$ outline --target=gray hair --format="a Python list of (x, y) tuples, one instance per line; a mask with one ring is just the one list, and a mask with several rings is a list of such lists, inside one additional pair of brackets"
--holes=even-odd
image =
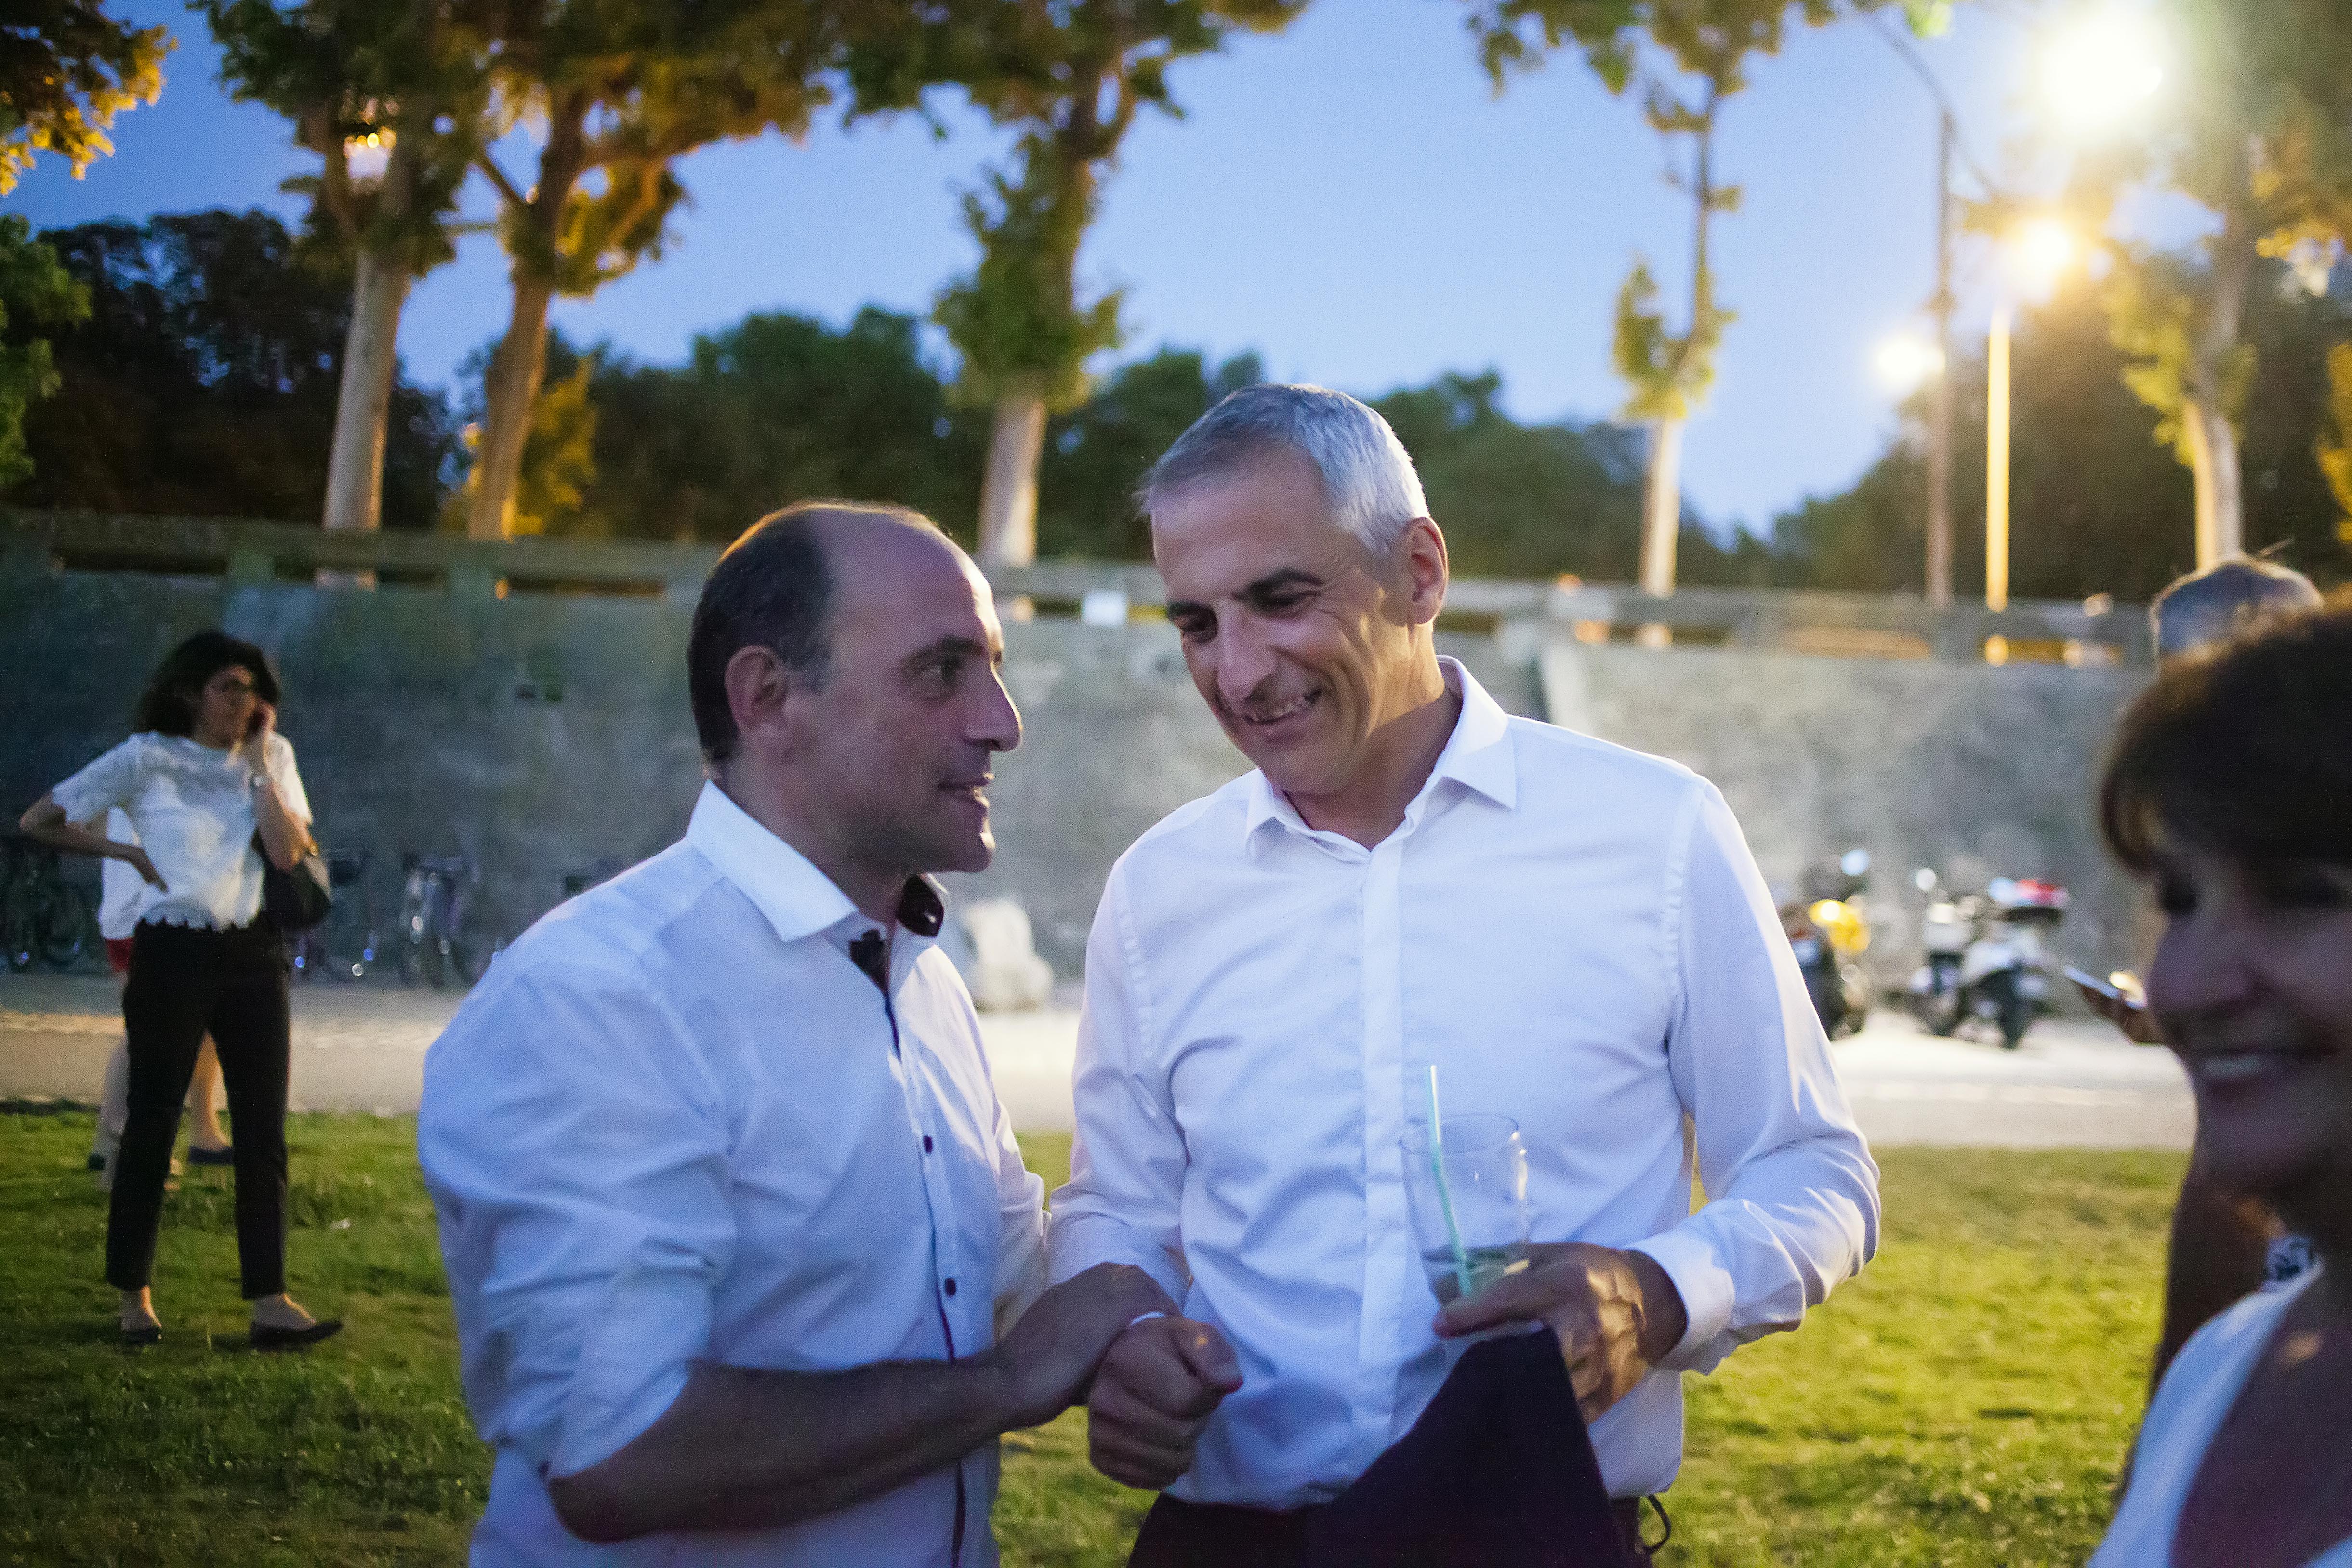
[(2177, 580), (2152, 601), (2149, 612), (2151, 631), (2159, 659), (2174, 657), (2235, 636), (2273, 614), (2318, 606), (2324, 599), (2308, 577), (2267, 560), (2235, 559)]
[(1137, 499), (1147, 517), (1171, 493), (1206, 479), (1228, 475), (1275, 450), (1288, 449), (1305, 457), (1316, 469), (1332, 521), (1377, 556), (1388, 555), (1413, 520), (1429, 516), (1426, 497), (1411, 457), (1387, 422), (1376, 411), (1347, 394), (1310, 385), (1259, 384), (1230, 393), (1187, 430), (1145, 475)]

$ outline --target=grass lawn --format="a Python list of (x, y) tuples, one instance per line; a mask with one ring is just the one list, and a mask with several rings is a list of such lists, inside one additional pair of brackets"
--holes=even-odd
[[(294, 1117), (291, 1273), (297, 1296), (351, 1326), (309, 1355), (264, 1357), (244, 1350), (226, 1174), (192, 1170), (167, 1206), (155, 1287), (166, 1343), (135, 1354), (112, 1344), (111, 1293), (99, 1281), (104, 1201), (82, 1169), (89, 1114), (0, 1113), (0, 1563), (372, 1564), (460, 1563), (488, 1469), (464, 1413), (430, 1214), (412, 1156), (413, 1121), (345, 1116)], [(2146, 1348), (2153, 1340), (2164, 1222), (2180, 1170), (2179, 1155), (1894, 1151), (1884, 1155), (1889, 1235), (1877, 1262), (1797, 1333), (1753, 1345), (1691, 1388), (1688, 1465), (1669, 1500), (1677, 1531), (1665, 1564), (2080, 1564), (2095, 1541), (2142, 1397)], [(1009, 1566), (1119, 1564), (1147, 1500), (1086, 1469), (1082, 1415), (1011, 1438), (996, 1525)], [(1032, 1166), (1055, 1183), (1066, 1161), (1066, 1138), (1025, 1140)]]

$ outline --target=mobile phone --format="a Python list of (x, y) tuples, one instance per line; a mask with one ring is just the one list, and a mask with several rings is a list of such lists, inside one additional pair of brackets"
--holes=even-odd
[(2118, 988), (2107, 981), (2073, 966), (2066, 966), (2063, 971), (2064, 977), (2076, 984), (2106, 998), (2136, 1009), (2143, 1005), (2124, 994)]

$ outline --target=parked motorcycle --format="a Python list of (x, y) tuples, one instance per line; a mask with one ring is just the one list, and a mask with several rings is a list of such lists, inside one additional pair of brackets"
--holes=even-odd
[(1871, 936), (1865, 899), (1871, 859), (1867, 851), (1853, 848), (1834, 862), (1808, 869), (1799, 899), (1782, 904), (1779, 914), (1822, 1029), (1832, 1039), (1859, 1032), (1866, 1022), (1872, 995), (1863, 960)]
[(1996, 1031), (2003, 1048), (2016, 1050), (2034, 1019), (2049, 1010), (2054, 967), (2045, 938), (2063, 920), (2070, 901), (2066, 888), (2042, 879), (1995, 878), (1982, 894), (1950, 894), (1932, 870), (1922, 867), (1914, 883), (1930, 900), (1922, 924), (1925, 960), (1909, 985), (1913, 1011), (1932, 1033), (1949, 1037), (1971, 1020)]

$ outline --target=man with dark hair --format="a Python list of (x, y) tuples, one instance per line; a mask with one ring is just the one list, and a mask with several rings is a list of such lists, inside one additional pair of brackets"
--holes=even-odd
[(982, 870), (992, 856), (986, 795), (992, 755), (1018, 744), (1020, 720), (999, 678), (1002, 637), (986, 582), (960, 549), (910, 512), (827, 504), (794, 507), (758, 523), (722, 556), (698, 605), (688, 653), (690, 697), (709, 773), (683, 841), (548, 915), (502, 956), (429, 1053), (418, 1145), (438, 1212), (471, 1408), (496, 1457), (488, 1505), (472, 1545), (476, 1567), (619, 1562), (602, 1543), (637, 1542), (646, 1560), (719, 1564), (992, 1564), (997, 1435), (1046, 1420), (1082, 1395), (1113, 1337), (1169, 1302), (1141, 1270), (1108, 1265), (1045, 1291), (1042, 1184), (1023, 1168), (961, 981), (932, 943), (943, 912), (930, 870)]

